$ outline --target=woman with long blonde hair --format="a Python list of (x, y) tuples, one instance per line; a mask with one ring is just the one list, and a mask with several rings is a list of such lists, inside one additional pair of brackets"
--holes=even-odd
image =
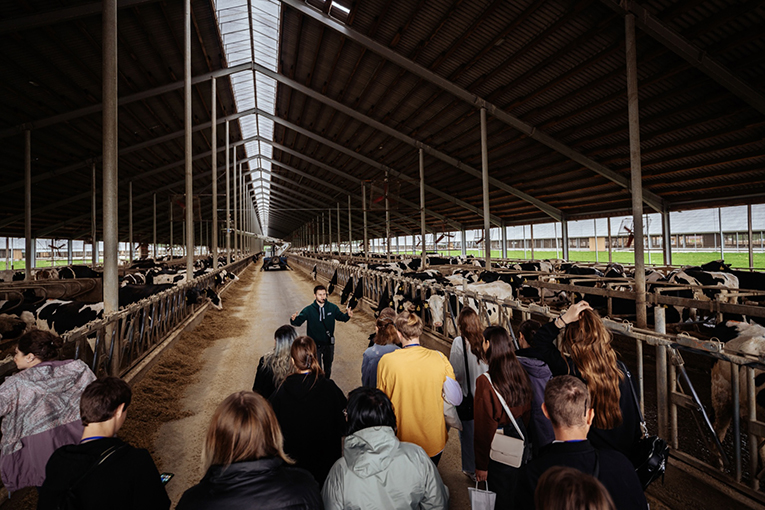
[[(458, 315), (457, 322), (460, 334), (452, 343), (449, 359), (463, 394), (463, 403), (474, 402), (476, 379), (488, 370), (488, 365), (485, 360), (482, 346), (484, 341), (483, 330), (478, 314), (472, 307), (465, 306)], [(474, 419), (472, 409), (468, 411), (464, 406), (460, 412), (460, 420), (463, 427), (459, 434), (461, 446), (462, 471), (471, 479), (475, 479), (474, 426)]]
[[(543, 326), (532, 339), (532, 349), (539, 354), (539, 358), (547, 362), (554, 376), (568, 374), (577, 376), (586, 383), (592, 396), (595, 416), (588, 438), (595, 448), (617, 450), (632, 460), (640, 433), (640, 419), (633, 399), (627, 367), (617, 359), (617, 354), (612, 346), (612, 335), (605, 327), (600, 317), (584, 300), (573, 305), (559, 317)], [(560, 330), (565, 328), (560, 353), (554, 341)]]
[(290, 355), (290, 350), (293, 342), (297, 336), (295, 328), (290, 325), (283, 325), (277, 329), (274, 335), (274, 349), (260, 358), (253, 387), (252, 389), (266, 398), (270, 397), (276, 389), (292, 371), (292, 365)]
[(309, 336), (299, 336), (292, 344), (290, 353), (294, 370), (273, 394), (270, 400), (284, 436), (284, 451), (296, 461), (296, 465), (309, 471), (321, 486), (331, 467), (342, 454), (342, 438), (345, 432), (346, 423), (344, 413), (347, 401), (342, 391), (331, 379), (327, 379), (319, 365), (316, 344)]
[(279, 509), (287, 507), (310, 509), (322, 508), (320, 488), (308, 472), (289, 466), (295, 462), (284, 452), (282, 434), (277, 420), (268, 402), (259, 394), (242, 390), (227, 397), (217, 408), (212, 418), (205, 437), (203, 455), (206, 474), (199, 483), (186, 491), (177, 506), (178, 510), (205, 510), (219, 508), (247, 510), (254, 509)]

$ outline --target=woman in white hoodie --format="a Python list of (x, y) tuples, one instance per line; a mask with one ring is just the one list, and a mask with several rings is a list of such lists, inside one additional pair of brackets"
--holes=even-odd
[(396, 436), (396, 417), (390, 400), (381, 390), (361, 387), (350, 392), (347, 409), (348, 433), (345, 439), (343, 457), (334, 464), (323, 486), (322, 494), (326, 510), (343, 509), (444, 509), (448, 507), (449, 494), (435, 465), (422, 448), (412, 443), (400, 442)]

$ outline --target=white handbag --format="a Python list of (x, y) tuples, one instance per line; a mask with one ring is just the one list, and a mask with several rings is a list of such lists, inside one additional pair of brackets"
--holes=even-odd
[(503, 429), (497, 430), (492, 441), (490, 451), (490, 458), (495, 461), (517, 468), (522, 466), (525, 447), (525, 438), (519, 427), (512, 413), (508, 407), (504, 399), (494, 387), (488, 373), (483, 373), (488, 380), (504, 409), (510, 418), (513, 425), (521, 438), (522, 439), (504, 435)]

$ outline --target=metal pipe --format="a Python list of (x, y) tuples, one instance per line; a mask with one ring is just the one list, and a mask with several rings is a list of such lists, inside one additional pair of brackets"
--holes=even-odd
[(32, 191), (31, 168), (31, 130), (25, 130), (24, 168), (25, 170), (25, 280), (32, 280), (32, 272), (34, 260), (33, 255), (35, 248), (32, 241), (31, 225), (32, 217), (32, 210), (31, 203)]
[(625, 19), (626, 43), (626, 61), (627, 75), (629, 131), (632, 205), (635, 264), (636, 324), (640, 328), (645, 328), (647, 323), (645, 287), (645, 269), (643, 237), (643, 199), (639, 120), (638, 87), (635, 24), (635, 18), (633, 14), (626, 14)]
[(235, 257), (238, 249), (238, 239), (237, 230), (238, 226), (237, 219), (237, 197), (238, 197), (236, 189), (238, 178), (237, 151), (237, 147), (234, 147), (233, 152), (232, 183), (231, 181), (232, 188), (232, 192), (231, 196), (232, 200), (233, 232), (233, 252)]
[(326, 251), (325, 242), (326, 241), (325, 236), (325, 227), (324, 218), (324, 214), (322, 211), (321, 218), (321, 238), (322, 252)]
[(352, 255), (353, 251), (352, 244), (352, 229), (351, 206), (351, 197), (352, 196), (348, 195), (348, 219), (349, 241), (349, 250), (348, 255)]
[(169, 213), (170, 221), (170, 260), (172, 260), (174, 256), (174, 247), (173, 224), (173, 216), (174, 202), (171, 195), (170, 202), (169, 200), (170, 208), (170, 215)]
[(464, 227), (462, 227), (461, 232), (461, 254), (462, 258), (467, 256), (466, 235), (466, 231)]
[(523, 245), (524, 255), (524, 259), (528, 258), (527, 257), (527, 241), (526, 236), (525, 225), (523, 225), (522, 228)]
[(68, 238), (67, 243), (67, 264), (72, 266), (73, 262), (73, 240)]
[(507, 259), (507, 228), (505, 224), (504, 219), (501, 228), (501, 241), (502, 245), (501, 250), (501, 256), (503, 259)]
[[(753, 367), (746, 367), (747, 385), (747, 393), (749, 416), (748, 416), (750, 424), (757, 420), (757, 404), (756, 399), (755, 370)], [(749, 432), (748, 437), (748, 443), (750, 451), (750, 474), (757, 473), (759, 454), (759, 444), (758, 437), (752, 431), (752, 426), (748, 427)], [(759, 490), (759, 480), (757, 476), (750, 476), (750, 485), (752, 489)], [(750, 237), (750, 246), (751, 244), (751, 235)]]
[[(93, 268), (98, 264), (97, 246), (97, 219), (96, 176), (96, 165), (94, 161), (91, 165), (92, 176), (91, 187), (92, 196), (91, 207), (91, 235), (92, 245), (91, 264)], [(84, 242), (83, 244), (83, 253), (84, 251)]]
[(230, 163), (229, 158), (230, 154), (229, 123), (227, 120), (225, 126), (225, 138), (226, 144), (225, 169), (226, 191), (226, 208), (225, 219), (226, 237), (225, 241), (226, 245), (226, 263), (227, 265), (231, 263), (231, 234), (230, 229), (231, 225), (230, 200)]
[[(669, 436), (668, 421), (668, 404), (667, 353), (667, 347), (663, 345), (656, 345), (656, 374), (657, 396), (657, 410), (658, 432), (659, 436), (665, 438)], [(660, 334), (666, 334), (666, 320), (665, 307), (658, 305), (654, 307), (655, 319), (655, 331)]]
[[(102, 53), (103, 57), (102, 87), (103, 107), (103, 230), (104, 248), (103, 287), (104, 317), (118, 310), (119, 306), (118, 243), (118, 105), (117, 4), (117, 0), (104, 0), (103, 5)], [(113, 347), (112, 341), (115, 337), (108, 327), (107, 332), (107, 351), (112, 352), (110, 371), (112, 375), (118, 375), (120, 364), (119, 357), (121, 349)]]
[(129, 193), (128, 202), (128, 216), (129, 234), (128, 236), (129, 248), (128, 252), (129, 258), (128, 264), (132, 263), (134, 257), (133, 234), (133, 200), (132, 185), (132, 181), (129, 181), (128, 186)]
[(754, 266), (753, 243), (753, 233), (752, 210), (752, 204), (747, 204), (747, 213), (748, 243), (748, 249), (749, 269), (753, 270)]
[(561, 224), (562, 230), (561, 234), (562, 250), (562, 258), (569, 261), (569, 245), (568, 222), (566, 216), (562, 214)]
[(363, 249), (366, 259), (370, 257), (368, 233), (367, 211), (366, 198), (366, 187), (364, 182), (362, 182), (362, 197), (363, 219)]
[(534, 223), (530, 224), (530, 239), (531, 243), (530, 250), (530, 255), (532, 261), (535, 257), (534, 252), (535, 247), (534, 244)]
[(391, 250), (390, 245), (390, 213), (389, 209), (388, 188), (389, 184), (388, 173), (386, 170), (385, 175), (385, 187), (384, 191), (385, 195), (385, 210), (386, 232), (386, 243), (387, 261), (390, 262), (390, 254)]
[(421, 249), (421, 270), (424, 270), (427, 266), (425, 239), (426, 232), (425, 213), (425, 180), (424, 157), (424, 150), (420, 147), (419, 152), (420, 187), (420, 212), (421, 234), (421, 240), (422, 244)]
[(599, 246), (597, 228), (597, 219), (593, 219), (594, 236), (595, 248), (595, 260), (597, 264), (599, 261)]
[(662, 237), (664, 266), (668, 266), (672, 265), (671, 229), (670, 218), (670, 213), (668, 204), (666, 204), (661, 216), (662, 220)]
[(608, 257), (609, 263), (612, 263), (612, 247), (611, 224), (611, 218), (607, 216), (607, 231), (608, 253)]
[(212, 168), (212, 226), (211, 224), (213, 268), (216, 269), (218, 265), (218, 194), (217, 184), (218, 179), (217, 170), (217, 103), (216, 77), (211, 77), (211, 127), (212, 149), (212, 160), (211, 164)]
[(185, 215), (186, 233), (186, 264), (187, 278), (192, 279), (194, 268), (194, 232), (193, 199), (192, 154), (192, 114), (191, 65), (191, 0), (185, 0), (184, 4), (185, 8), (184, 15), (185, 22), (184, 27), (184, 83), (185, 155), (185, 178), (186, 182), (185, 189), (186, 195), (185, 199), (186, 207)]
[(340, 254), (342, 253), (341, 244), (341, 239), (340, 226), (341, 222), (340, 215), (340, 205), (338, 201), (337, 203), (337, 235), (338, 253)]
[(740, 390), (739, 365), (733, 363), (729, 363), (731, 380), (732, 411), (732, 436), (734, 448), (734, 475), (736, 482), (740, 482), (742, 477), (742, 465), (740, 427)]
[(481, 107), (480, 113), (481, 149), (482, 173), (483, 214), (484, 224), (484, 241), (485, 263), (486, 270), (491, 270), (491, 245), (489, 183), (488, 152), (487, 132), (486, 109)]
[(719, 224), (720, 244), (720, 258), (724, 260), (724, 237), (722, 219), (721, 209), (722, 208), (718, 207), (718, 220)]
[(157, 255), (157, 217), (156, 196), (156, 192), (153, 195), (153, 257), (156, 261)]

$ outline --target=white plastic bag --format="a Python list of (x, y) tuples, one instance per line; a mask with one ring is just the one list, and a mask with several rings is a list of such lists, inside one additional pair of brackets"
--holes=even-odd
[(496, 494), (488, 489), (488, 481), (486, 481), (486, 490), (479, 489), (479, 483), (481, 482), (476, 481), (476, 488), (468, 487), (469, 497), (471, 508), (473, 510), (494, 510), (496, 498)]

